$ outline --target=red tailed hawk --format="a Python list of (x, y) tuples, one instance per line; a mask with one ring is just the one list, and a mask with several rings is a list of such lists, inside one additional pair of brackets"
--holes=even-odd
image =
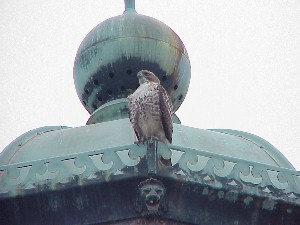
[(131, 123), (136, 135), (139, 142), (144, 142), (148, 140), (158, 140), (165, 143), (171, 143), (172, 141), (173, 124), (172, 123), (172, 103), (166, 91), (160, 83), (160, 81), (155, 74), (146, 70), (142, 70), (137, 73), (138, 80), (140, 85), (134, 93), (128, 96), (129, 116)]

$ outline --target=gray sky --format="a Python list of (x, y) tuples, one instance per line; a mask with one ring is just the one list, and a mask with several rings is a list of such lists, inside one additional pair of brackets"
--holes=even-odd
[[(139, 13), (151, 16), (167, 24), (180, 36), (188, 51), (192, 67), (192, 78), (187, 97), (177, 113), (184, 125), (200, 128), (226, 128), (240, 130), (255, 134), (267, 140), (282, 152), (299, 171), (300, 169), (300, 19), (300, 1), (276, 0), (217, 0), (176, 0), (136, 0), (136, 9)], [(90, 30), (105, 19), (121, 14), (124, 9), (123, 0), (27, 0), (0, 0), (0, 69), (1, 73), (0, 108), (0, 151), (18, 136), (32, 129), (48, 125), (83, 126), (90, 116), (79, 101), (73, 83), (73, 64), (76, 52), (82, 40)]]

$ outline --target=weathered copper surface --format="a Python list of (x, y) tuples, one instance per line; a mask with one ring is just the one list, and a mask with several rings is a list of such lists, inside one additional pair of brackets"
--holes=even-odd
[[(238, 224), (249, 225), (255, 224), (290, 225), (297, 225), (300, 218), (299, 172), (273, 166), (260, 164), (178, 146), (154, 142), (146, 145), (138, 145), (121, 146), (103, 150), (99, 150), (61, 157), (0, 167), (1, 174), (0, 183), (0, 203), (1, 209), (0, 224), (52, 224), (139, 224), (202, 224), (219, 225), (221, 220), (224, 225)], [(136, 209), (137, 189), (143, 186), (143, 182), (151, 177), (160, 180), (167, 194), (166, 205), (165, 209), (156, 214), (144, 214)], [(172, 165), (166, 165), (162, 163), (161, 158), (171, 158)], [(138, 220), (142, 213), (146, 219)], [(44, 219), (47, 215), (51, 215), (46, 222)]]
[[(128, 118), (117, 120), (94, 124), (88, 126), (60, 129), (56, 128), (45, 132), (30, 132), (24, 136), (23, 135), (10, 144), (1, 154), (1, 165), (24, 162), (69, 155), (114, 147), (118, 147), (133, 144), (136, 139)], [(221, 132), (194, 128), (174, 123), (173, 142), (175, 146), (184, 147), (206, 152), (225, 156), (243, 160), (251, 161), (269, 165), (293, 169), (289, 164), (287, 159), (272, 146), (264, 143), (263, 139), (253, 136), (240, 133)]]
[[(259, 137), (238, 131), (224, 130), (202, 130), (174, 124), (173, 145), (167, 145), (156, 141), (138, 145), (134, 144), (134, 135), (128, 119), (124, 119), (127, 112), (120, 98), (125, 97), (137, 87), (132, 75), (142, 68), (152, 70), (159, 75), (162, 82), (171, 95), (175, 107), (179, 107), (187, 91), (190, 75), (190, 67), (186, 50), (177, 35), (165, 25), (151, 18), (136, 14), (134, 8), (134, 0), (126, 0), (126, 9), (123, 15), (103, 22), (90, 33), (79, 48), (74, 67), (74, 76), (78, 95), (88, 111), (92, 114), (100, 105), (102, 111), (96, 111), (91, 117), (87, 126), (75, 128), (59, 127), (40, 128), (22, 135), (9, 145), (3, 152), (0, 159), (0, 225), (58, 225), (81, 224), (98, 225), (102, 224), (121, 225), (186, 225), (190, 224), (209, 225), (299, 225), (300, 217), (300, 175), (276, 149)], [(108, 116), (105, 106), (109, 101)]]
[(105, 103), (115, 99), (125, 98), (135, 90), (138, 85), (137, 72), (143, 69), (149, 70), (155, 73), (160, 79), (162, 84), (171, 97), (175, 111), (178, 109), (186, 95), (190, 79), (190, 64), (188, 55), (183, 43), (175, 32), (163, 23), (153, 18), (135, 13), (133, 10), (122, 15), (111, 18), (101, 23), (97, 26), (85, 37), (78, 50), (74, 64), (74, 81), (77, 93), (82, 103), (89, 113), (93, 113), (98, 108)]

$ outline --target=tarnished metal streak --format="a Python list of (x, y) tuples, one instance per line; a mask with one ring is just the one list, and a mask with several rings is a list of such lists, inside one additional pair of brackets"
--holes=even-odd
[[(170, 46), (171, 47), (176, 49), (187, 57), (188, 57), (187, 52), (186, 53), (184, 48), (183, 50), (183, 46), (179, 45), (175, 42), (170, 43), (166, 40), (160, 39), (156, 37), (150, 37), (139, 35), (132, 36), (128, 35), (129, 36), (123, 35), (125, 36), (114, 37), (106, 38), (108, 39), (98, 41), (94, 43), (83, 51), (80, 53), (84, 54), (84, 53), (89, 51), (95, 47), (99, 44), (105, 44), (109, 42), (119, 41), (121, 39), (142, 39), (147, 39), (152, 40), (163, 43)], [(170, 74), (175, 72), (174, 70), (173, 71), (169, 71), (170, 73)], [(84, 64), (81, 66), (85, 67), (88, 65)], [(173, 69), (175, 68), (171, 68)]]
[(160, 79), (162, 84), (170, 95), (174, 106), (174, 112), (178, 109), (186, 95), (190, 79), (190, 64), (187, 52), (182, 42), (176, 33), (163, 23), (153, 18), (133, 13), (128, 13), (107, 20), (98, 25), (88, 34), (79, 47), (74, 64), (74, 81), (78, 96), (87, 110), (92, 113), (99, 107), (109, 101), (120, 98), (125, 98), (137, 88), (138, 82), (136, 75), (139, 70), (146, 69), (155, 73)]
[[(80, 56), (78, 53), (82, 53), (91, 47), (95, 46), (99, 43), (118, 38), (130, 37), (134, 37), (149, 38), (162, 41), (176, 47), (181, 52), (188, 57), (187, 49), (186, 51), (183, 43), (176, 33), (164, 23), (155, 19), (151, 17), (139, 14), (129, 14), (123, 15), (116, 16), (106, 20), (99, 24), (89, 32), (85, 38), (80, 45), (78, 51), (76, 57)], [(118, 53), (116, 56), (119, 57)]]
[[(210, 188), (234, 191), (237, 195), (244, 194), (271, 199), (274, 201), (280, 200), (286, 202), (295, 204), (300, 206), (300, 172), (292, 170), (264, 164), (252, 162), (231, 157), (175, 145), (166, 145), (159, 142), (152, 146), (148, 146), (148, 157), (153, 155), (153, 151), (157, 152), (156, 160), (145, 161), (147, 146), (142, 144), (139, 146), (135, 145), (121, 146), (115, 148), (99, 150), (32, 162), (3, 166), (0, 167), (0, 198), (38, 191), (42, 187), (48, 190), (55, 190), (59, 187), (69, 186), (75, 183), (76, 185), (85, 184), (92, 182), (106, 182), (111, 180), (145, 176), (149, 173), (163, 179), (172, 179), (212, 187)], [(165, 159), (171, 159), (172, 166), (166, 166), (161, 163), (161, 157)]]

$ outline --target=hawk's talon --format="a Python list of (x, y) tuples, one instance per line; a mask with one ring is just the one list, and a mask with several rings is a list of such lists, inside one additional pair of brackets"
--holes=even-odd
[(133, 143), (140, 147), (141, 142), (143, 144), (145, 143), (141, 141), (140, 141), (136, 141)]

